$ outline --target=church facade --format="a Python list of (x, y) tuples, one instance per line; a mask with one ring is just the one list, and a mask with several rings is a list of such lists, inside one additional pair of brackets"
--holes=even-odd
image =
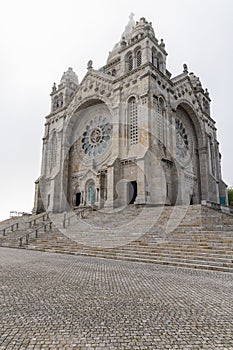
[(215, 123), (210, 114), (210, 98), (207, 89), (203, 89), (200, 79), (189, 71), (185, 64), (180, 75), (173, 77), (166, 67), (167, 54), (163, 40), (157, 41), (152, 25), (143, 18), (135, 23), (132, 14), (121, 39), (109, 54), (106, 65), (95, 71), (92, 61), (88, 62), (87, 73), (80, 84), (74, 71), (70, 68), (64, 73), (58, 86), (54, 84), (51, 95), (51, 112), (46, 118), (43, 148), (41, 174), (36, 182), (34, 212), (38, 213), (43, 211), (60, 212), (83, 206), (93, 206), (97, 208), (109, 207), (114, 208), (130, 204), (147, 205), (171, 205), (196, 204), (205, 201), (227, 205), (226, 186), (221, 177), (221, 163)]

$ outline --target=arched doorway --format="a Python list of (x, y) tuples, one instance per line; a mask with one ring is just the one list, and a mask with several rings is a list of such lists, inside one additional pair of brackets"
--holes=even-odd
[(88, 204), (94, 204), (96, 202), (95, 189), (95, 185), (94, 181), (90, 181), (89, 183), (88, 181), (87, 188), (87, 194), (86, 196)]
[(81, 203), (81, 192), (77, 192), (79, 193), (76, 193), (75, 198), (75, 206), (79, 206)]
[(129, 182), (127, 187), (128, 191), (127, 190), (128, 194), (128, 204), (133, 204), (135, 202), (137, 195), (137, 183), (136, 181), (133, 181)]

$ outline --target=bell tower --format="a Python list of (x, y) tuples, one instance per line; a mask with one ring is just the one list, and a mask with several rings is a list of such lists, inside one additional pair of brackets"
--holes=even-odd
[(151, 22), (149, 22), (143, 17), (135, 23), (133, 18), (134, 14), (130, 14), (129, 22), (125, 28), (120, 40), (109, 53), (106, 66), (102, 68), (103, 72), (116, 77), (133, 73), (138, 68), (149, 63), (161, 73), (170, 77), (170, 73), (166, 69), (166, 59), (167, 53), (165, 49), (165, 45), (162, 38), (159, 42), (155, 35)]
[(74, 93), (77, 89), (79, 84), (78, 78), (76, 74), (70, 66), (67, 71), (63, 74), (59, 85), (57, 88), (55, 82), (52, 88), (52, 93), (50, 94), (51, 98), (51, 113), (53, 113), (61, 110), (62, 108), (67, 107), (68, 104), (71, 100), (74, 95)]

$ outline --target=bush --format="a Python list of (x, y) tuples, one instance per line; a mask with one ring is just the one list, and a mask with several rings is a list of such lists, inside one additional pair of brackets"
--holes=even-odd
[(228, 189), (228, 196), (229, 206), (233, 207), (233, 187), (229, 188)]

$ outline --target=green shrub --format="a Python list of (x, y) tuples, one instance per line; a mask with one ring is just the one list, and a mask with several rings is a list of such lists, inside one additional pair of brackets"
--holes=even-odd
[(229, 188), (228, 189), (228, 196), (229, 206), (233, 207), (233, 187)]

